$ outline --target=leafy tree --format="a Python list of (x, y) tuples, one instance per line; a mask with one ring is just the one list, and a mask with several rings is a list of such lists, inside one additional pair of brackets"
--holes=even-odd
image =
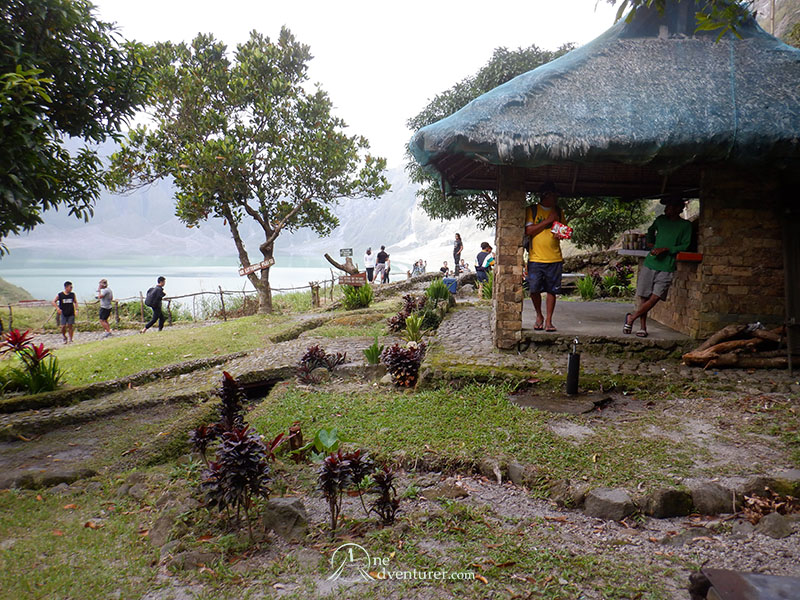
[[(325, 91), (308, 85), (307, 64), (311, 57), (308, 46), (299, 43), (285, 27), (274, 42), (254, 31), (248, 41), (238, 46), (231, 60), (225, 45), (208, 35), (198, 35), (190, 45), (165, 43), (154, 46), (154, 91), (150, 105), (153, 127), (141, 126), (129, 133), (129, 139), (112, 159), (112, 189), (130, 190), (169, 176), (175, 181), (176, 215), (191, 228), (211, 217), (222, 218), (230, 229), (242, 267), (252, 264), (240, 232), (240, 224), (249, 217), (264, 233), (257, 261), (273, 259), (274, 243), (282, 231), (307, 227), (324, 236), (339, 223), (330, 208), (343, 198), (378, 197), (390, 187), (382, 174), (386, 160), (371, 156), (366, 138), (344, 134), (345, 123), (331, 114), (331, 103)], [(259, 293), (259, 312), (272, 312), (272, 302), (268, 268), (247, 276)]]
[[(517, 76), (559, 57), (575, 47), (571, 44), (567, 44), (555, 51), (544, 51), (535, 46), (510, 51), (505, 48), (497, 48), (488, 63), (473, 76), (465, 79), (437, 96), (417, 115), (408, 121), (408, 126), (415, 130), (446, 117), (455, 112), (480, 95)], [(644, 220), (646, 201), (622, 202), (615, 199), (577, 198), (573, 199), (562, 199), (560, 203), (575, 230), (573, 240), (580, 247), (608, 247), (620, 232), (638, 226)], [(419, 166), (408, 154), (406, 168), (412, 180), (422, 185), (418, 193), (422, 207), (431, 218), (447, 220), (471, 214), (482, 228), (495, 227), (497, 206), (496, 192), (490, 191), (447, 197), (442, 194), (438, 181)]]
[[(719, 38), (729, 31), (738, 35), (737, 31), (752, 12), (753, 0), (705, 0), (699, 6), (695, 14), (696, 31), (719, 31)], [(616, 20), (620, 19), (627, 9), (632, 9), (627, 17), (628, 22), (632, 19), (637, 9), (644, 7), (655, 7), (662, 13), (668, 0), (606, 0), (609, 4), (614, 5), (619, 4)], [(682, 0), (693, 2), (696, 0)]]
[[(66, 136), (97, 144), (115, 136), (137, 109), (146, 95), (147, 77), (143, 62), (144, 46), (131, 42), (120, 42), (112, 25), (97, 20), (93, 14), (93, 5), (87, 0), (6, 0), (0, 7), (0, 138), (4, 142), (0, 146), (0, 241), (9, 235), (32, 229), (42, 221), (41, 215), (46, 209), (64, 207), (77, 217), (88, 219), (102, 186), (103, 168), (95, 152), (86, 146), (72, 155), (62, 144)], [(6, 251), (0, 242), (0, 256)]]

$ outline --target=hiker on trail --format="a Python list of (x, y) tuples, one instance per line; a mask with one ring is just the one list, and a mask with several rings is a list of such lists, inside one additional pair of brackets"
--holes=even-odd
[(481, 251), (477, 254), (475, 266), (476, 278), (478, 282), (484, 282), (488, 281), (488, 274), (491, 270), (491, 263), (487, 268), (487, 264), (492, 254), (492, 248), (488, 242), (481, 242)]
[(113, 296), (113, 292), (108, 286), (108, 281), (104, 278), (99, 281), (97, 296), (100, 302), (99, 315), (99, 320), (101, 325), (106, 332), (104, 337), (109, 337), (112, 335), (108, 319), (111, 314)]
[(162, 311), (162, 300), (166, 295), (163, 289), (165, 282), (165, 278), (161, 275), (157, 280), (157, 285), (149, 289), (145, 301), (145, 305), (149, 306), (153, 311), (153, 315), (150, 321), (140, 331), (143, 335), (157, 320), (159, 324), (158, 330), (162, 332), (165, 320)]
[[(61, 327), (61, 331), (64, 343), (67, 344), (73, 342), (73, 336), (75, 319), (77, 315), (77, 302), (76, 297), (73, 291), (73, 283), (67, 280), (64, 284), (64, 292), (59, 292), (52, 302), (53, 305), (56, 309), (59, 316), (58, 320)], [(67, 332), (69, 336), (67, 339)]]
[(374, 277), (373, 281), (377, 282), (378, 284), (383, 283), (384, 276), (386, 271), (386, 265), (389, 255), (385, 251), (385, 246), (381, 246), (381, 250), (378, 253), (376, 257), (376, 264), (374, 273)]
[(373, 280), (373, 276), (376, 263), (376, 256), (372, 252), (371, 248), (367, 248), (364, 258), (364, 264), (367, 277), (367, 281), (371, 283)]
[(454, 265), (454, 273), (456, 277), (459, 273), (460, 269), (461, 255), (463, 248), (463, 243), (460, 234), (456, 232), (455, 236), (453, 253)]
[[(527, 278), (530, 294), (536, 313), (535, 330), (557, 331), (552, 321), (556, 303), (556, 295), (560, 293), (563, 267), (563, 260), (559, 238), (550, 230), (555, 222), (565, 223), (562, 210), (557, 205), (559, 195), (553, 182), (547, 181), (541, 186), (539, 194), (540, 200), (539, 204), (526, 208), (525, 234), (531, 238), (527, 268)], [(546, 292), (546, 304), (547, 312), (546, 319), (542, 311), (541, 292)]]
[(387, 256), (385, 263), (385, 269), (383, 273), (383, 278), (382, 283), (389, 283), (389, 281), (391, 265), (390, 259), (388, 253)]
[(664, 214), (656, 218), (647, 231), (647, 245), (651, 250), (639, 270), (637, 282), (638, 309), (633, 314), (626, 313), (622, 333), (630, 335), (635, 320), (640, 318), (640, 329), (635, 333), (639, 337), (648, 337), (646, 322), (648, 312), (661, 300), (665, 300), (676, 268), (676, 257), (678, 253), (687, 250), (691, 242), (692, 234), (691, 222), (682, 218), (681, 214), (685, 206), (685, 200), (679, 196), (671, 196), (660, 201), (665, 207)]

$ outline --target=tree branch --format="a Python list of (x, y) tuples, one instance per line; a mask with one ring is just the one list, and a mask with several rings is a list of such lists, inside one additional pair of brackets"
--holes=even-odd
[(298, 214), (306, 203), (311, 199), (307, 198), (297, 203), (288, 214), (274, 227), (272, 232), (268, 238), (267, 243), (275, 242), (280, 232), (294, 216)]
[[(245, 248), (238, 229), (238, 226), (228, 205), (223, 203), (222, 212), (228, 223), (238, 254), (241, 265), (246, 268), (250, 266), (249, 257)], [(246, 276), (257, 290), (260, 280), (255, 273), (251, 273)]]

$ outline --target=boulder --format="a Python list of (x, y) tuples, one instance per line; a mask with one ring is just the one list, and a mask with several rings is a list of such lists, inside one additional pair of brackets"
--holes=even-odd
[(96, 475), (96, 471), (85, 467), (72, 469), (66, 468), (61, 468), (49, 469), (43, 472), (37, 473), (33, 476), (33, 488), (41, 488), (55, 486), (61, 483), (69, 484), (81, 479), (89, 478)]
[(137, 500), (142, 501), (147, 495), (148, 491), (146, 487), (143, 483), (137, 483), (128, 488), (128, 495)]
[(168, 511), (159, 516), (149, 531), (148, 537), (152, 545), (159, 548), (165, 545), (168, 540), (173, 527), (177, 519), (177, 513), (174, 511)]
[(513, 461), (508, 464), (508, 477), (515, 485), (528, 487), (531, 488), (540, 485), (546, 478), (545, 474), (539, 469), (531, 465), (523, 465), (517, 461)]
[(478, 469), (481, 474), (491, 480), (494, 480), (498, 483), (502, 483), (502, 469), (499, 461), (492, 458), (482, 458), (478, 464)]
[(783, 515), (776, 513), (771, 513), (762, 517), (756, 526), (755, 531), (764, 535), (777, 539), (785, 538), (793, 534), (793, 530), (792, 523)]
[(661, 488), (654, 491), (646, 498), (644, 513), (658, 519), (690, 515), (692, 507), (692, 497), (688, 492), (681, 490), (669, 488)]
[(586, 494), (584, 512), (589, 516), (609, 520), (621, 520), (635, 511), (635, 507), (628, 493), (622, 489), (598, 488), (590, 491)]
[(692, 500), (695, 510), (701, 514), (710, 515), (735, 512), (734, 503), (738, 509), (739, 502), (734, 492), (716, 482), (699, 480), (690, 480), (686, 482), (691, 494)]
[(277, 498), (269, 500), (262, 516), (265, 529), (270, 529), (286, 540), (302, 540), (306, 536), (308, 529), (308, 516), (302, 499), (295, 497)]
[(736, 538), (741, 539), (749, 537), (753, 532), (755, 528), (751, 522), (745, 519), (738, 519), (733, 522), (732, 527), (732, 535)]
[(420, 495), (427, 500), (459, 499), (467, 497), (468, 495), (467, 491), (453, 482), (449, 481), (441, 484), (435, 487), (422, 491)]
[(172, 568), (188, 570), (197, 568), (201, 566), (207, 566), (213, 563), (218, 557), (215, 553), (194, 550), (181, 552), (174, 556), (167, 566)]

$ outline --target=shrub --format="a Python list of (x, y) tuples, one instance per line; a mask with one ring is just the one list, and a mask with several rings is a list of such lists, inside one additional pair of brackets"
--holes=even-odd
[(373, 365), (379, 364), (381, 354), (385, 346), (379, 344), (378, 340), (378, 336), (376, 334), (374, 342), (372, 345), (365, 349), (363, 349), (363, 352), (368, 364)]
[(402, 336), (409, 342), (420, 342), (427, 331), (422, 328), (423, 316), (416, 314), (411, 314), (406, 319), (406, 328)]
[(440, 279), (436, 279), (425, 289), (425, 295), (432, 300), (445, 300), (449, 301), (451, 294), (446, 284)]
[(593, 300), (597, 295), (597, 288), (593, 276), (587, 275), (577, 280), (576, 285), (578, 289), (581, 299), (586, 300)]
[(346, 310), (350, 310), (369, 307), (373, 300), (373, 293), (372, 286), (368, 285), (356, 287), (350, 286), (342, 286), (342, 291), (344, 295), (343, 300), (343, 305)]
[(405, 321), (412, 313), (425, 307), (427, 300), (425, 296), (417, 298), (410, 294), (403, 296), (403, 307), (396, 315), (388, 320), (388, 326), (391, 331), (396, 332), (402, 331), (406, 325)]
[(381, 359), (386, 366), (395, 384), (402, 387), (412, 387), (416, 384), (418, 377), (419, 369), (425, 354), (425, 345), (423, 341), (418, 344), (414, 342), (410, 342), (406, 347), (401, 347), (399, 344), (395, 344), (391, 347), (385, 349), (381, 355)]
[(488, 280), (482, 283), (481, 288), (481, 297), (488, 300), (492, 299), (494, 278), (494, 272), (490, 270), (487, 274)]
[(339, 365), (346, 362), (346, 353), (340, 353), (330, 354), (318, 345), (308, 347), (299, 363), (296, 371), (297, 375), (301, 382), (306, 383), (318, 383), (322, 379), (313, 372), (319, 368), (324, 368), (331, 372)]
[(445, 304), (440, 307), (438, 302), (434, 302), (432, 306), (428, 303), (420, 314), (422, 317), (422, 327), (427, 330), (434, 330), (438, 328), (442, 321), (446, 312), (447, 305)]
[(372, 475), (374, 485), (371, 491), (377, 493), (378, 497), (370, 504), (370, 512), (374, 512), (380, 519), (383, 525), (390, 525), (395, 522), (396, 513), (398, 512), (400, 502), (395, 488), (393, 482), (395, 475), (385, 464), (382, 469), (375, 471)]
[(2, 385), (3, 389), (23, 390), (33, 394), (54, 390), (58, 387), (64, 375), (58, 364), (57, 358), (42, 344), (34, 345), (29, 330), (22, 333), (16, 328), (3, 335), (0, 345), (0, 354), (13, 353), (22, 364), (22, 368), (13, 367), (4, 378)]

